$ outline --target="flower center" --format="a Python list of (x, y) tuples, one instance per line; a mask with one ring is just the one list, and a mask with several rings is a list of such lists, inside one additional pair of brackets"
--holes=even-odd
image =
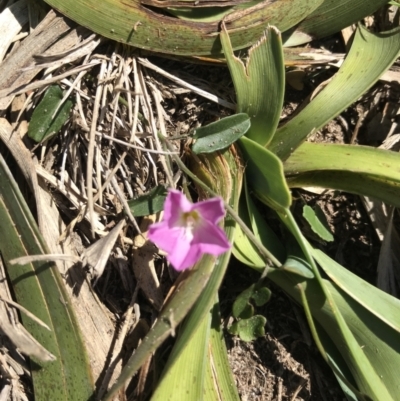
[(182, 213), (181, 216), (180, 221), (181, 225), (184, 229), (185, 233), (185, 235), (190, 242), (193, 238), (193, 231), (197, 228), (195, 227), (199, 224), (200, 218), (200, 214), (195, 210), (191, 211)]

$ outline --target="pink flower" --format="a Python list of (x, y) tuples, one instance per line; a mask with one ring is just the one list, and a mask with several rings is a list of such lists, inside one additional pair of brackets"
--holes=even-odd
[(193, 204), (179, 191), (170, 189), (164, 204), (164, 213), (163, 220), (159, 223), (154, 224), (149, 227), (148, 238), (153, 242), (161, 249), (167, 253), (167, 259), (176, 270), (181, 271), (190, 267), (196, 263), (201, 257), (205, 253), (217, 256), (229, 250), (231, 246), (223, 230), (218, 226), (218, 222), (224, 217), (225, 213), (222, 198), (213, 198)]

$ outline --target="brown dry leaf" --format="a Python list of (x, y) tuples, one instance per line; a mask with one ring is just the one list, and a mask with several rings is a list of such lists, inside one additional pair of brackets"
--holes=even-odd
[(15, 39), (16, 35), (20, 32), (22, 28), (28, 21), (28, 0), (20, 0), (7, 7), (1, 12), (0, 17), (0, 34), (1, 38), (0, 45), (0, 63), (3, 59), (9, 47)]
[(379, 239), (381, 240), (381, 246), (377, 269), (377, 287), (386, 292), (396, 297), (400, 297), (400, 234), (393, 223), (393, 219), (395, 210), (394, 208), (385, 204), (379, 200), (362, 196), (361, 199)]
[(157, 251), (157, 250), (153, 243), (147, 240), (147, 233), (149, 226), (158, 220), (156, 215), (150, 215), (142, 221), (140, 227), (142, 234), (135, 237), (134, 240), (134, 245), (132, 253), (132, 267), (139, 286), (142, 290), (148, 300), (152, 303), (156, 310), (160, 310), (163, 303), (163, 296), (158, 278), (155, 270), (154, 261), (154, 255)]
[(293, 70), (286, 72), (286, 79), (288, 84), (293, 88), (301, 92), (304, 88), (304, 81), (306, 74), (304, 70), (300, 69), (295, 69), (297, 70)]
[[(54, 11), (50, 11), (35, 29), (21, 44), (0, 66), (0, 110), (5, 110), (11, 102), (15, 94), (26, 91), (30, 88), (24, 87), (43, 69), (47, 67), (60, 67), (80, 58), (86, 54), (90, 54), (100, 42), (94, 35), (90, 36), (86, 41), (83, 41), (82, 36), (89, 36), (90, 32), (82, 28), (74, 29), (75, 24), (71, 22), (67, 22), (63, 17), (59, 17)], [(46, 80), (40, 80), (39, 85), (44, 87), (50, 83)], [(73, 69), (68, 72), (66, 76), (70, 75), (77, 70)], [(89, 68), (85, 65), (78, 68), (82, 69)], [(41, 62), (45, 61), (44, 65), (37, 62)], [(61, 80), (58, 76), (57, 80)]]
[(378, 275), (377, 282), (377, 286), (384, 291), (396, 297), (400, 297), (400, 234), (393, 223), (394, 213), (395, 209), (391, 208), (388, 218), (388, 223), (384, 235), (380, 252), (377, 271)]
[(103, 273), (111, 252), (117, 239), (126, 223), (125, 220), (121, 220), (106, 236), (102, 238), (97, 241), (84, 251), (82, 255), (81, 255), (84, 266), (88, 266), (90, 270), (92, 278), (95, 278), (93, 286), (94, 286)]

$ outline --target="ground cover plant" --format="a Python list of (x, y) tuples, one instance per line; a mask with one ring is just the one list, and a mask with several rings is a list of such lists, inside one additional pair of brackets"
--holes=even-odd
[[(2, 308), (2, 333), (31, 362), (28, 366), (14, 350), (4, 354), (20, 362), (20, 372), (9, 362), (3, 364), (3, 397), (63, 400), (91, 399), (234, 400), (240, 398), (228, 359), (224, 336), (227, 332), (249, 342), (265, 336), (266, 317), (258, 311), (271, 300), (270, 281), (303, 308), (314, 343), (348, 400), (398, 400), (399, 394), (396, 373), (399, 362), (399, 325), (393, 220), (399, 201), (399, 152), (357, 144), (334, 144), (306, 141), (367, 92), (385, 74), (397, 74), (389, 69), (400, 55), (400, 35), (398, 6), (375, 1), (324, 1), (213, 3), (201, 8), (195, 3), (56, 1), (47, 2), (75, 23), (56, 13), (43, 3), (21, 0), (4, 6), (0, 21), (11, 22), (0, 68), (1, 137), (4, 145), (0, 162), (0, 249), (8, 281), (19, 305), (6, 301), (19, 310), (24, 327), (9, 320), (9, 312)], [(318, 209), (295, 197), (295, 188), (321, 187), (374, 198), (373, 205), (390, 205), (382, 246), (380, 284), (389, 294), (358, 277), (317, 247), (317, 241), (328, 242), (334, 239)], [(214, 94), (168, 73), (126, 45), (161, 54), (196, 57), (196, 61), (227, 66), (234, 103), (221, 92)], [(286, 81), (306, 68), (318, 73), (328, 66), (337, 70), (294, 114), (282, 121)], [(259, 277), (242, 288), (232, 304), (229, 324), (221, 319), (220, 287), (238, 260), (241, 271), (252, 268)], [(345, 55), (317, 50), (304, 44), (339, 31), (356, 22)], [(208, 116), (202, 122), (188, 93), (207, 99)], [(18, 46), (9, 47), (28, 20), (34, 29)], [(378, 16), (391, 14), (391, 30), (378, 26)], [(93, 286), (119, 321), (116, 326), (93, 289)], [(19, 377), (29, 373), (32, 384), (22, 391)], [(173, 81), (172, 87), (155, 79), (153, 72)], [(303, 225), (315, 236), (311, 241)]]

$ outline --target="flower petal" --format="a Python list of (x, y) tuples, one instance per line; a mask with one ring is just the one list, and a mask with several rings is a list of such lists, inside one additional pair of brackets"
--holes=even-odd
[[(192, 204), (180, 191), (174, 190), (169, 190), (164, 206), (164, 214), (163, 221), (150, 226), (148, 234), (148, 238), (153, 242), (161, 249), (167, 253), (167, 259), (176, 270), (181, 271), (193, 266), (202, 256), (205, 253), (217, 256), (229, 250), (231, 246), (224, 232), (217, 224), (225, 214), (223, 202), (221, 198), (215, 198)], [(192, 211), (196, 212), (195, 216), (190, 216)]]
[(224, 205), (222, 198), (217, 197), (213, 198), (193, 204), (192, 210), (196, 210), (202, 217), (203, 219), (208, 220), (211, 224), (216, 224), (224, 217), (225, 213)]
[(170, 189), (164, 203), (164, 215), (163, 220), (167, 222), (167, 223), (171, 228), (178, 221), (182, 213), (191, 211), (193, 204), (188, 200), (184, 194), (177, 190)]
[(167, 259), (174, 268), (175, 270), (180, 271), (184, 270), (191, 267), (202, 257), (202, 253), (200, 248), (198, 245), (194, 245), (186, 241), (180, 240), (175, 250), (167, 255)]
[(182, 237), (182, 233), (183, 229), (179, 228), (171, 229), (168, 225), (166, 221), (161, 221), (163, 222), (153, 224), (149, 227), (148, 238), (161, 249), (167, 253), (173, 252), (177, 248)]
[(232, 247), (228, 240), (224, 231), (220, 227), (213, 224), (206, 220), (204, 220), (200, 226), (194, 231), (194, 236), (192, 242), (192, 246), (198, 245), (202, 253), (205, 253), (217, 256), (227, 251)]
[(202, 255), (199, 245), (192, 245), (185, 234), (185, 229), (180, 227), (170, 228), (164, 220), (163, 222), (154, 224), (149, 227), (148, 238), (160, 248), (167, 253), (167, 260), (177, 271), (181, 271), (193, 266), (201, 257)]

